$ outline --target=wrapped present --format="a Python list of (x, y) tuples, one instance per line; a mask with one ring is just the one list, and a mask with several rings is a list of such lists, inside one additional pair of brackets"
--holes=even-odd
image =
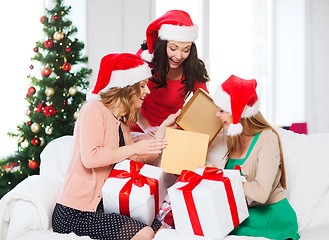
[(112, 212), (128, 216), (132, 218), (140, 221), (148, 225), (151, 225), (157, 214), (166, 193), (166, 190), (163, 185), (163, 171), (161, 168), (129, 160), (125, 160), (116, 164), (111, 172), (102, 189), (104, 212)]
[(160, 221), (163, 226), (170, 229), (174, 229), (174, 222), (172, 213), (171, 204), (170, 204), (168, 195), (167, 195), (164, 200), (161, 206), (160, 205), (160, 209), (156, 218)]
[(194, 171), (183, 170), (179, 178), (178, 182), (168, 189), (169, 196), (173, 213), (175, 227), (178, 232), (197, 235), (215, 239), (222, 239), (244, 220), (249, 216), (240, 174), (238, 170), (223, 170), (212, 167), (207, 167), (204, 169), (198, 169)]

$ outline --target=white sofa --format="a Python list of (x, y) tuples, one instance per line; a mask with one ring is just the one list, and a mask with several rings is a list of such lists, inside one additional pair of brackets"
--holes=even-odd
[[(31, 176), (20, 183), (0, 200), (0, 240), (57, 239), (91, 239), (87, 237), (79, 237), (72, 233), (65, 235), (53, 233), (51, 226), (51, 216), (54, 205), (62, 186), (65, 172), (67, 168), (72, 150), (73, 142), (73, 136), (64, 136), (53, 141), (46, 146), (41, 155), (40, 175)], [(302, 135), (278, 128), (279, 134), (281, 138), (285, 161), (287, 180), (287, 196), (291, 204), (297, 213), (301, 240), (320, 240), (329, 239), (329, 134)], [(226, 150), (223, 138), (220, 134), (209, 147), (207, 159), (207, 164), (214, 164), (219, 167), (223, 166), (222, 157)], [(174, 230), (162, 230), (156, 235), (155, 240), (170, 239), (184, 240), (196, 239), (205, 240), (205, 238), (181, 234)], [(224, 239), (255, 239), (259, 240), (263, 238), (229, 236)]]

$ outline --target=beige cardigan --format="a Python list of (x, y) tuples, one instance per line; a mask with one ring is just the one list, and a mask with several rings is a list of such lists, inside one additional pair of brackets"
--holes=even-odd
[(270, 130), (264, 130), (260, 135), (249, 156), (241, 167), (241, 173), (245, 176), (247, 181), (244, 185), (244, 190), (246, 197), (254, 201), (251, 206), (256, 205), (263, 204), (265, 205), (277, 202), (285, 198), (284, 190), (280, 182), (281, 173), (280, 154), (278, 139), (275, 133)]
[[(64, 186), (58, 202), (63, 205), (83, 211), (95, 211), (102, 197), (101, 190), (113, 166), (113, 162), (110, 156), (112, 149), (119, 148), (119, 127), (120, 123), (123, 133), (126, 146), (133, 142), (131, 136), (129, 127), (116, 119), (113, 115), (109, 108), (105, 107), (100, 101), (92, 101), (85, 104), (79, 113), (79, 117), (75, 125), (74, 136), (74, 147), (73, 152), (66, 176)], [(147, 157), (131, 157), (131, 159), (143, 162), (149, 160)]]

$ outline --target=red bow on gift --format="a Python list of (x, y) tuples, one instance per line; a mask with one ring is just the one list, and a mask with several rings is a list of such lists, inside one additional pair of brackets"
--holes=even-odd
[(177, 189), (183, 191), (183, 194), (186, 205), (188, 206), (187, 209), (192, 226), (194, 234), (204, 236), (201, 225), (193, 198), (192, 191), (201, 181), (205, 179), (207, 180), (220, 181), (224, 184), (230, 208), (232, 220), (233, 221), (234, 229), (239, 223), (239, 218), (236, 204), (231, 183), (229, 178), (223, 176), (223, 170), (213, 167), (206, 167), (202, 175), (202, 176), (192, 171), (184, 170), (182, 172), (178, 179), (179, 182), (189, 182), (185, 185)]
[(137, 162), (130, 160), (130, 172), (123, 170), (113, 169), (108, 177), (122, 178), (122, 179), (126, 178), (130, 178), (128, 182), (124, 185), (119, 194), (119, 205), (120, 213), (127, 216), (130, 216), (129, 205), (129, 198), (133, 184), (139, 187), (143, 187), (145, 184), (150, 186), (150, 195), (154, 195), (155, 207), (155, 217), (159, 209), (159, 199), (158, 180), (150, 177), (146, 177), (140, 174), (141, 169), (145, 164)]

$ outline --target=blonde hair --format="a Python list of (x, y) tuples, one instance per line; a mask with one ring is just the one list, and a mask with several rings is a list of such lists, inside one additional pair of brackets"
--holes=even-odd
[(127, 124), (130, 127), (134, 125), (137, 121), (138, 110), (134, 107), (133, 100), (134, 97), (139, 97), (141, 94), (140, 81), (132, 86), (128, 86), (123, 88), (115, 88), (117, 87), (112, 88), (105, 92), (100, 93), (101, 100), (99, 101), (101, 102), (106, 106), (112, 108), (116, 105), (119, 100), (122, 105), (122, 110), (119, 114), (118, 118), (122, 118), (123, 122)]
[(273, 131), (276, 135), (278, 139), (280, 154), (281, 173), (281, 177), (280, 181), (283, 188), (286, 189), (286, 182), (285, 169), (283, 155), (280, 138), (278, 134), (274, 129), (264, 118), (260, 112), (258, 112), (254, 117), (246, 118), (242, 118), (241, 117), (240, 122), (243, 127), (243, 133), (236, 136), (230, 137), (232, 136), (227, 136), (227, 143), (228, 151), (226, 155), (227, 156), (232, 152), (235, 150), (240, 148), (242, 144), (242, 135), (251, 136), (253, 136), (263, 131), (264, 130), (269, 130)]

